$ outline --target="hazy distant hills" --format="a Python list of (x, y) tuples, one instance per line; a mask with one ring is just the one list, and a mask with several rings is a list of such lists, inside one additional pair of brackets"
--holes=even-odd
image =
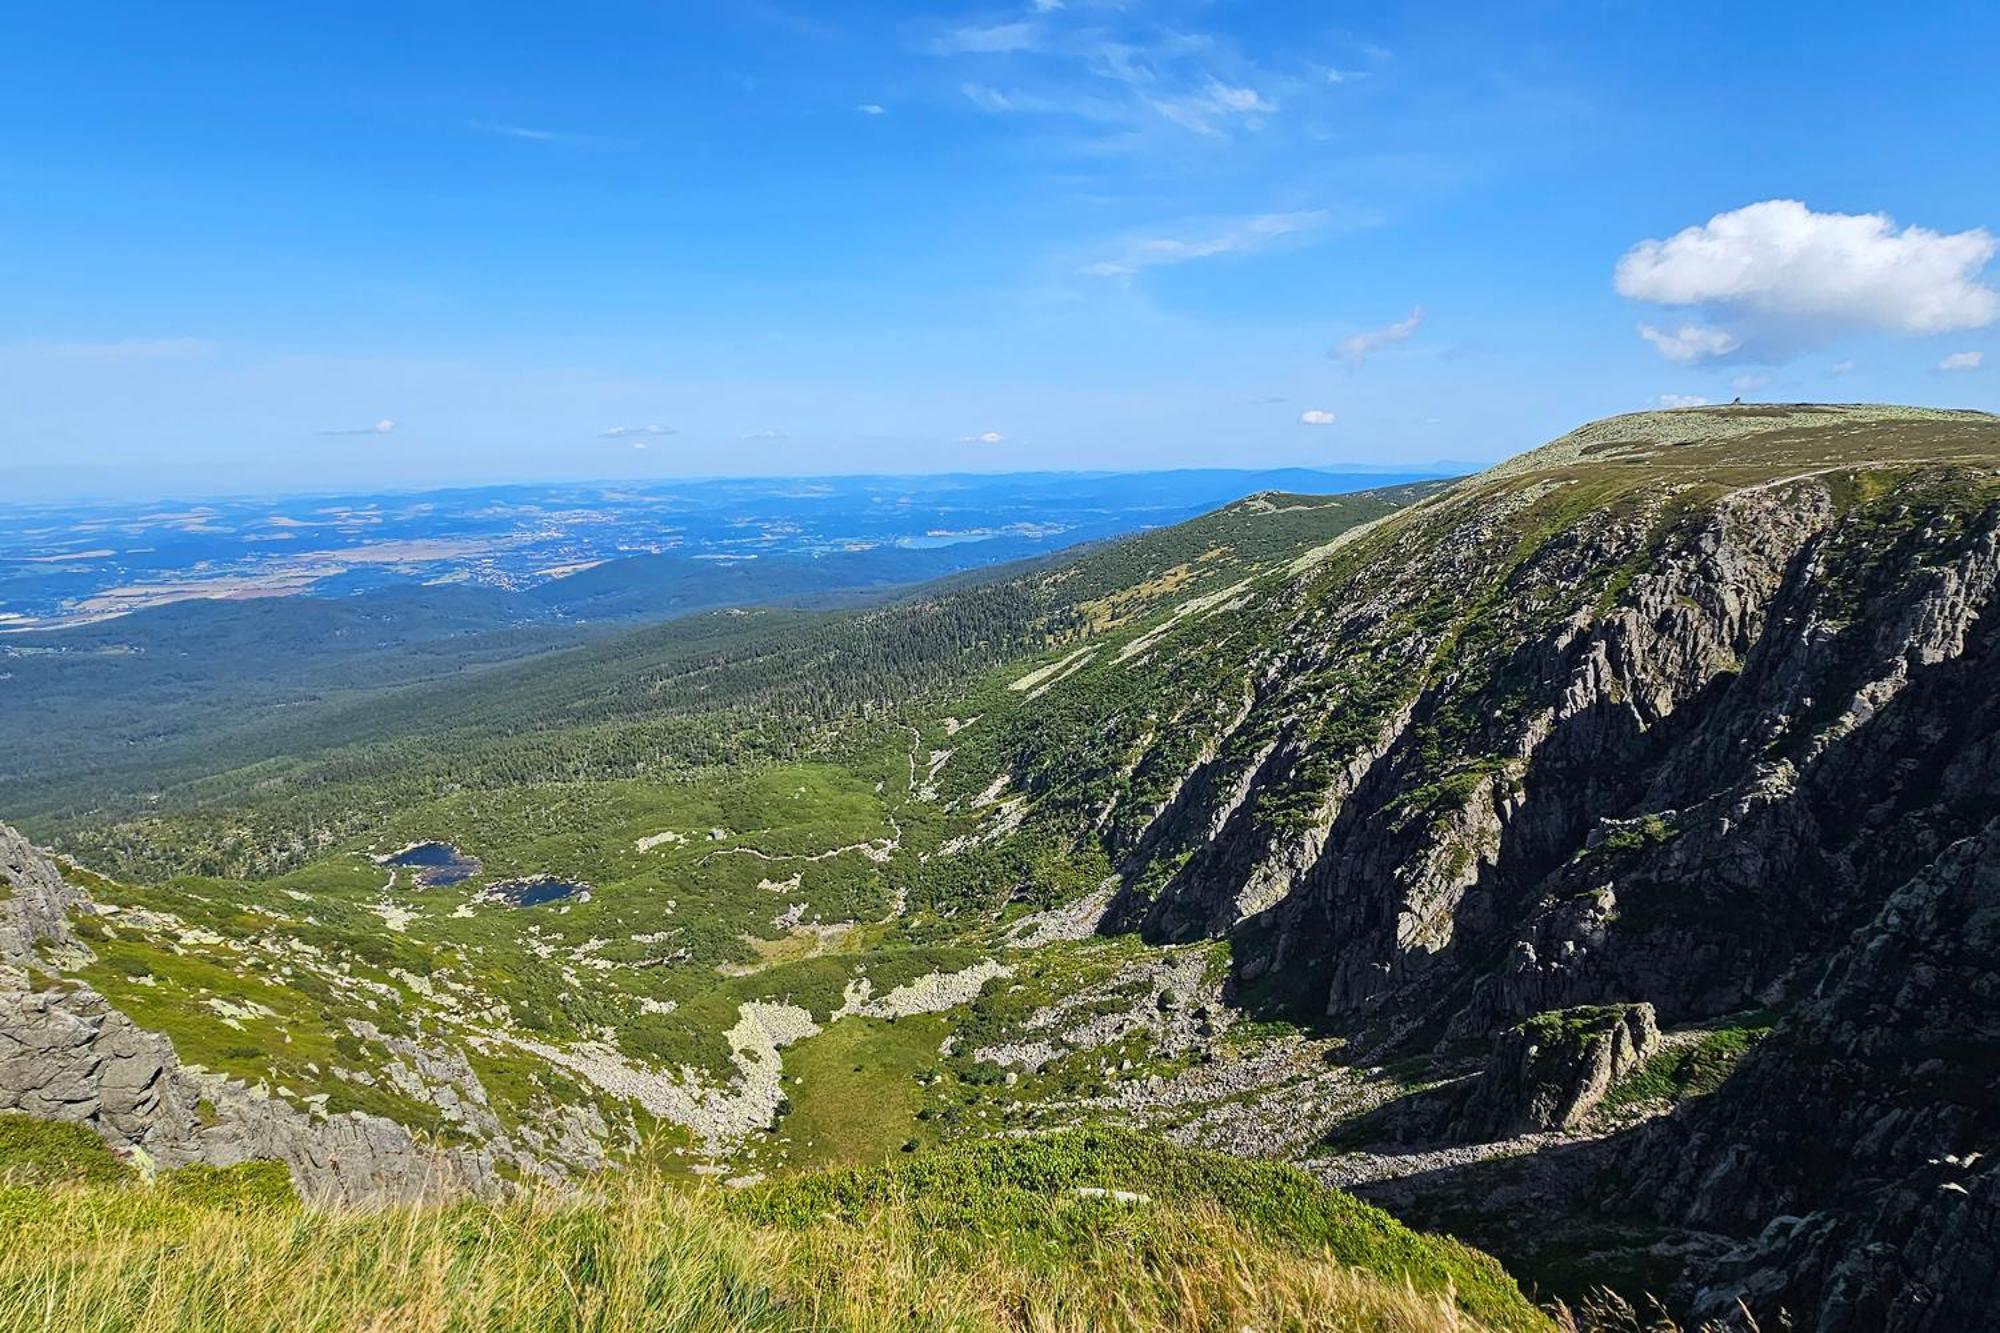
[[(24, 782), (46, 795), (58, 781), (146, 763), (153, 752), (199, 735), (206, 743), (275, 712), (368, 698), (373, 691), (434, 681), (591, 640), (615, 629), (738, 606), (831, 607), (1184, 519), (1246, 494), (1286, 487), (1343, 492), (1401, 481), (1383, 474), (1205, 469), (1154, 473), (725, 480), (652, 487), (499, 487), (404, 495), (17, 510), (0, 529), (0, 790)], [(60, 629), (8, 628), (65, 620)]]
[[(1426, 475), (1208, 469), (1153, 473), (731, 479), (633, 485), (501, 486), (420, 493), (0, 507), (0, 631), (67, 627), (193, 598), (240, 599), (303, 594), (337, 598), (394, 587), (464, 584), (519, 592), (559, 584), (611, 561), (625, 566), (514, 607), (512, 618), (532, 619), (542, 606), (569, 617), (645, 616), (699, 606), (913, 581), (1178, 521), (1258, 490), (1348, 491)], [(703, 567), (793, 562), (767, 578)]]

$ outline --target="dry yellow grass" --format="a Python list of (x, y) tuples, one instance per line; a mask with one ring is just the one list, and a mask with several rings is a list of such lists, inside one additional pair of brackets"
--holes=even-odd
[(255, 1203), (188, 1203), (150, 1196), (143, 1187), (0, 1191), (0, 1224), (14, 1241), (0, 1257), (0, 1330), (286, 1330), (646, 1330), (900, 1333), (904, 1330), (1380, 1330), (1424, 1333), (1478, 1328), (1443, 1295), (1423, 1295), (1319, 1257), (1272, 1248), (1209, 1207), (1191, 1208), (1171, 1226), (1136, 1238), (1111, 1233), (1093, 1254), (1032, 1260), (1006, 1244), (941, 1245), (901, 1211), (805, 1229), (755, 1226), (736, 1215), (720, 1196), (624, 1182), (590, 1198), (539, 1196), (508, 1202), (342, 1212)]

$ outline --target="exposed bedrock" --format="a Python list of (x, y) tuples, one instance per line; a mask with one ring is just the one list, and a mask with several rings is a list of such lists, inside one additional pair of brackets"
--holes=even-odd
[(83, 900), (46, 857), (12, 830), (0, 825), (0, 1109), (85, 1125), (132, 1158), (163, 1170), (198, 1162), (224, 1166), (252, 1160), (284, 1161), (303, 1196), (350, 1203), (369, 1203), (498, 1190), (502, 1186), (491, 1153), (433, 1147), (390, 1119), (357, 1113), (317, 1115), (234, 1080), (182, 1066), (168, 1037), (138, 1027), (86, 984), (52, 978), (45, 959), (89, 956), (66, 922)]

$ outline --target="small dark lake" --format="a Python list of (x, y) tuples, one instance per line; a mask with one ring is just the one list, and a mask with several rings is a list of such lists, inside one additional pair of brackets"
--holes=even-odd
[(490, 885), (486, 891), (487, 895), (516, 907), (529, 907), (572, 898), (586, 891), (587, 886), (580, 883), (548, 878), (538, 878), (503, 882)]
[(425, 886), (446, 886), (459, 883), (479, 873), (483, 865), (477, 858), (466, 855), (450, 843), (432, 841), (417, 844), (386, 859), (386, 864), (417, 869), (416, 881)]

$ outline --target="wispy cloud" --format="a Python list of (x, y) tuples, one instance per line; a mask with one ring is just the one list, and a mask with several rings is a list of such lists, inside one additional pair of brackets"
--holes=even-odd
[(765, 429), (756, 431), (748, 432), (739, 435), (738, 439), (745, 442), (758, 441), (783, 441), (789, 438), (786, 433), (772, 429)]
[(1669, 393), (1660, 395), (1657, 400), (1658, 405), (1669, 410), (1705, 406), (1709, 405), (1711, 400), (1705, 396)]
[(1003, 443), (1006, 438), (1002, 433), (990, 430), (979, 434), (964, 436), (962, 442), (989, 445), (997, 445)]
[(1217, 137), (1261, 129), (1279, 110), (1278, 90), (1319, 83), (1317, 71), (1304, 66), (1288, 77), (1269, 72), (1211, 35), (1116, 16), (1126, 5), (1092, 5), (1090, 19), (1072, 21), (1059, 14), (1062, 4), (1036, 5), (1033, 19), (950, 28), (931, 38), (925, 49), (936, 57), (983, 59), (987, 70), (1005, 69), (1006, 79), (961, 84), (963, 95), (984, 111), (1079, 117), (1105, 128), (1110, 137), (1077, 147), (1095, 151), (1140, 148), (1165, 132)]
[(1213, 80), (1198, 91), (1180, 96), (1150, 99), (1150, 104), (1165, 120), (1200, 134), (1219, 134), (1226, 122), (1238, 120), (1252, 128), (1261, 126), (1264, 117), (1277, 111), (1277, 105), (1253, 88), (1230, 86)]
[(638, 436), (659, 437), (674, 435), (678, 432), (674, 428), (661, 424), (653, 423), (641, 425), (617, 425), (600, 432), (600, 438), (614, 439)]
[(397, 429), (398, 424), (395, 420), (385, 417), (368, 426), (352, 428), (328, 429), (317, 432), (323, 436), (381, 436), (390, 434)]
[(1244, 219), (1202, 235), (1191, 237), (1153, 237), (1128, 241), (1117, 256), (1088, 264), (1081, 271), (1088, 276), (1106, 278), (1128, 278), (1147, 268), (1176, 265), (1211, 257), (1257, 250), (1289, 236), (1312, 231), (1327, 225), (1331, 217), (1324, 209), (1264, 214)]
[(1311, 426), (1329, 426), (1336, 423), (1336, 415), (1332, 411), (1321, 409), (1308, 409), (1300, 414), (1299, 420), (1300, 424)]
[(535, 143), (581, 147), (604, 147), (616, 144), (620, 141), (593, 134), (554, 130), (515, 124), (474, 119), (465, 121), (466, 128), (478, 133)]
[(886, 107), (880, 104), (872, 103), (864, 103), (857, 106), (856, 110), (861, 114), (872, 117), (886, 115)]
[(1947, 355), (1938, 364), (1937, 369), (1946, 372), (1972, 371), (1982, 368), (1984, 353), (1980, 351), (1962, 351)]
[(1686, 323), (1675, 329), (1661, 329), (1649, 324), (1640, 324), (1637, 329), (1639, 336), (1654, 346), (1667, 360), (1682, 364), (1691, 364), (1724, 356), (1741, 349), (1741, 338), (1723, 329)]
[(1032, 22), (1021, 21), (988, 25), (967, 25), (952, 28), (933, 39), (930, 46), (932, 52), (939, 55), (989, 54), (1006, 54), (1040, 49), (1044, 32), (1040, 25)]
[(1408, 340), (1421, 326), (1425, 317), (1424, 309), (1419, 305), (1404, 319), (1383, 326), (1358, 332), (1341, 341), (1335, 349), (1333, 355), (1350, 366), (1358, 366), (1383, 347)]

